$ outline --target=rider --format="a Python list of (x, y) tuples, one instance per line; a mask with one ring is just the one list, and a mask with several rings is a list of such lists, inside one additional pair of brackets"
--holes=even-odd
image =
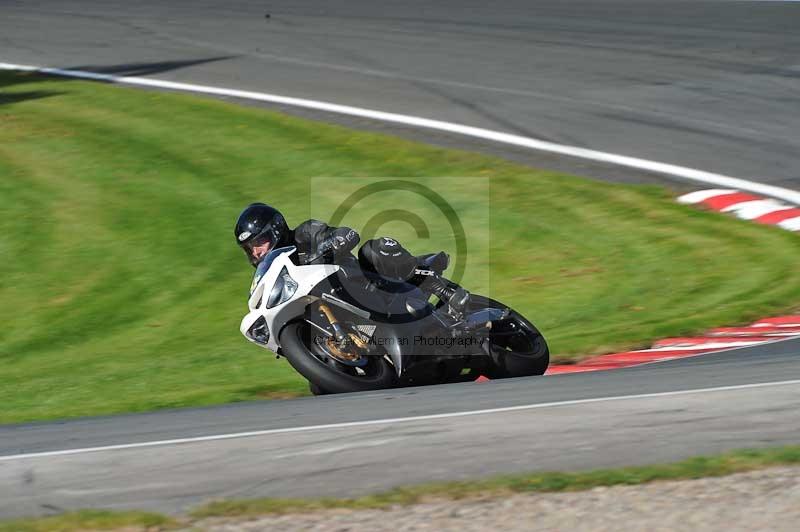
[[(309, 264), (338, 263), (353, 256), (349, 254), (361, 240), (356, 230), (346, 227), (332, 227), (318, 220), (307, 220), (294, 229), (289, 228), (283, 216), (277, 209), (262, 203), (251, 203), (239, 216), (234, 231), (238, 243), (254, 267), (273, 249), (286, 246), (296, 246), (298, 252), (296, 262), (301, 265)], [(418, 286), (427, 293), (435, 295), (446, 304), (448, 312), (455, 317), (462, 315), (469, 301), (469, 292), (442, 279), (441, 274), (448, 266), (449, 258), (444, 252), (416, 257), (412, 255), (395, 240), (387, 237), (367, 240), (358, 251), (358, 261), (362, 268), (375, 272), (388, 279), (409, 282)]]

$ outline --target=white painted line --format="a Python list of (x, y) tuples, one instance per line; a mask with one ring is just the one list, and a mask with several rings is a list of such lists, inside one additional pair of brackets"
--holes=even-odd
[(793, 207), (777, 201), (769, 199), (761, 199), (759, 200), (747, 201), (731, 205), (721, 210), (724, 212), (732, 212), (739, 218), (747, 220), (751, 220), (770, 213), (785, 210), (792, 209)]
[(706, 334), (710, 337), (721, 336), (738, 336), (746, 339), (749, 336), (764, 336), (775, 337), (777, 341), (783, 338), (800, 336), (800, 332), (762, 332), (758, 331), (750, 332), (739, 331), (737, 332), (711, 332)]
[(443, 131), (546, 152), (553, 153), (632, 168), (726, 188), (734, 188), (777, 198), (800, 205), (800, 192), (780, 187), (676, 165), (549, 142), (512, 134), (443, 121), (306, 99), (295, 98), (266, 93), (159, 80), (150, 78), (117, 76), (90, 72), (5, 63), (0, 63), (0, 70), (16, 70), (108, 82), (246, 99), (311, 109), (408, 125), (421, 128)]
[(737, 190), (729, 189), (706, 189), (704, 190), (695, 191), (681, 196), (677, 198), (678, 203), (691, 204), (699, 203), (708, 199), (722, 195), (732, 194), (740, 191)]
[(749, 341), (743, 340), (741, 341), (715, 342), (700, 344), (667, 346), (642, 350), (631, 351), (631, 353), (643, 353), (667, 351), (699, 351), (720, 348), (745, 346), (756, 345), (761, 343), (765, 343), (765, 341)]
[(459, 412), (382, 419), (265, 430), (206, 436), (134, 443), (12, 455), (0, 456), (0, 462), (36, 458), (73, 455), (97, 452), (136, 449), (181, 444), (197, 443), (260, 436), (369, 426), (385, 425), (442, 419), (456, 418), (479, 415), (530, 410), (624, 400), (658, 398), (703, 393), (711, 393), (736, 390), (753, 389), (782, 386), (800, 385), (800, 379), (783, 381), (694, 389), (665, 392), (596, 398), (523, 405)]
[(778, 223), (778, 226), (791, 231), (800, 231), (800, 217), (796, 217), (790, 219), (784, 220)]
[[(744, 339), (742, 340), (732, 340), (724, 342), (683, 342), (672, 344), (667, 343), (651, 349), (648, 351), (671, 350), (681, 350), (685, 349), (690, 350), (696, 349), (698, 350), (719, 347), (737, 347), (755, 345), (766, 342), (766, 340), (750, 341)], [(646, 351), (636, 351), (639, 352), (648, 352)]]

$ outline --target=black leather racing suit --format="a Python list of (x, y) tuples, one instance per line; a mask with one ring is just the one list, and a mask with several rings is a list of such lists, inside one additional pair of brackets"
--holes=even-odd
[[(448, 260), (446, 254), (441, 253), (420, 257), (415, 257), (392, 238), (382, 237), (366, 241), (358, 251), (358, 262), (361, 268), (377, 273), (388, 279), (407, 281), (451, 304), (455, 304), (454, 296), (461, 298), (460, 305), (466, 304), (468, 293), (438, 276), (446, 269)], [(358, 244), (361, 238), (356, 231), (348, 227), (332, 227), (318, 220), (311, 219), (304, 222), (291, 231), (287, 242), (281, 245), (294, 245), (298, 248), (297, 262), (302, 265), (309, 264), (338, 263), (353, 259), (351, 252)], [(428, 259), (422, 269), (429, 270), (427, 274), (415, 274), (417, 268), (426, 257)]]
[[(350, 253), (359, 243), (360, 237), (356, 231), (348, 227), (332, 227), (318, 220), (311, 219), (300, 224), (292, 231), (287, 244), (295, 245), (298, 250), (297, 260), (299, 264), (338, 263), (347, 258), (351, 257)], [(417, 265), (417, 259), (406, 250), (394, 239), (383, 237), (376, 239), (371, 239), (364, 243), (358, 253), (358, 260), (362, 267), (391, 279), (407, 280), (412, 276)]]

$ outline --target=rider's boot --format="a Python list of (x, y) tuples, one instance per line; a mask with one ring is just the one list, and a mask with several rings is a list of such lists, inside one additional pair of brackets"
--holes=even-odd
[(452, 317), (458, 319), (462, 319), (468, 307), (470, 300), (470, 295), (468, 291), (452, 282), (448, 283), (438, 276), (433, 276), (431, 281), (427, 281), (429, 291), (446, 304), (446, 313)]
[(413, 283), (420, 287), (425, 293), (434, 295), (446, 305), (446, 313), (456, 319), (462, 319), (470, 301), (470, 293), (452, 281), (448, 281), (441, 277), (441, 273), (447, 268), (450, 259), (445, 252), (435, 254), (425, 255), (418, 258), (418, 266), (412, 279)]

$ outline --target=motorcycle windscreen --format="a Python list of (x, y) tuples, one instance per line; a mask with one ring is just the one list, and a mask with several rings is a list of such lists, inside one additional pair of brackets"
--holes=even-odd
[(277, 258), (285, 254), (290, 254), (295, 252), (296, 248), (295, 246), (287, 246), (272, 250), (267, 254), (257, 266), (250, 289), (251, 296), (260, 281), (270, 268)]

